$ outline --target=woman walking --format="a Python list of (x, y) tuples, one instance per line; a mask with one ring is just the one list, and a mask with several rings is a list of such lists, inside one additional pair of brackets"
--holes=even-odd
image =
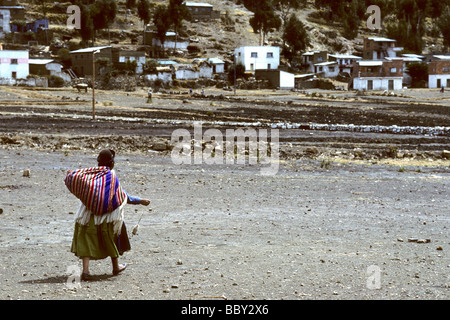
[(149, 206), (150, 200), (130, 196), (123, 190), (113, 169), (115, 154), (114, 150), (102, 150), (97, 158), (98, 166), (90, 168), (69, 171), (64, 181), (67, 187), (81, 202), (75, 217), (75, 226), (71, 249), (74, 254), (82, 259), (83, 265), (81, 280), (90, 280), (89, 265), (90, 260), (104, 259), (110, 256), (112, 264), (113, 275), (117, 275), (126, 269), (126, 264), (119, 264), (118, 259), (123, 253), (131, 249), (124, 221), (124, 204), (139, 204)]

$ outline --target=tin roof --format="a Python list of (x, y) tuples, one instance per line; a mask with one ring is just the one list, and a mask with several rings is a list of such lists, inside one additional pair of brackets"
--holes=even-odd
[(112, 46), (101, 46), (97, 47), (90, 47), (76, 50), (72, 51), (69, 52), (71, 53), (90, 53), (95, 51), (100, 50), (107, 48), (109, 48)]

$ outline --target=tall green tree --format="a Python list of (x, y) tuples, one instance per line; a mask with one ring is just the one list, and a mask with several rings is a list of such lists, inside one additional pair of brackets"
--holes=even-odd
[(299, 53), (307, 48), (310, 44), (310, 40), (307, 32), (303, 23), (297, 18), (295, 14), (291, 14), (285, 25), (284, 30), (282, 37), (285, 44), (284, 45), (283, 52), (286, 57), (291, 60)]
[(151, 17), (150, 8), (150, 2), (147, 0), (139, 0), (139, 1), (137, 5), (137, 10), (139, 18), (142, 20), (143, 24), (143, 41), (145, 45), (145, 35), (146, 27), (149, 22)]
[(260, 46), (265, 42), (265, 37), (268, 33), (279, 29), (282, 23), (280, 18), (275, 11), (274, 5), (271, 0), (259, 0), (261, 1), (244, 0), (244, 6), (255, 14), (250, 18), (249, 22), (255, 33), (259, 33), (260, 37)]
[(90, 7), (91, 17), (93, 22), (94, 30), (94, 38), (95, 36), (95, 31), (107, 28), (109, 29), (110, 24), (113, 22), (117, 13), (117, 5), (115, 0), (98, 0), (91, 4)]
[(446, 48), (450, 48), (450, 7), (448, 4), (444, 9), (441, 16), (438, 20), (438, 26), (442, 34), (443, 38), (443, 43)]
[(159, 5), (161, 6), (157, 6), (154, 10), (153, 17), (153, 24), (154, 24), (156, 28), (157, 38), (160, 40), (163, 51), (164, 51), (164, 45), (167, 31), (170, 29), (171, 25), (169, 22), (170, 20), (170, 14), (168, 6), (164, 5)]
[(94, 32), (94, 27), (89, 6), (81, 3), (76, 4), (79, 5), (80, 9), (80, 14), (81, 18), (80, 20), (81, 28), (79, 29), (79, 33), (83, 41), (87, 43), (93, 38)]
[(183, 20), (191, 19), (190, 18), (190, 13), (184, 1), (185, 0), (169, 0), (169, 4), (168, 9), (171, 23), (173, 26), (175, 33), (176, 38), (174, 52), (176, 49), (176, 45), (178, 37), (178, 30), (180, 30), (181, 29)]
[(343, 13), (343, 26), (344, 34), (343, 34), (346, 38), (351, 40), (357, 37), (358, 33), (359, 25), (360, 22), (358, 14), (358, 5), (357, 0), (353, 0), (349, 5), (345, 11)]

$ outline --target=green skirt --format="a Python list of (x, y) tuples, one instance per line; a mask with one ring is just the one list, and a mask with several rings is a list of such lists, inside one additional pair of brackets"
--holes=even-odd
[(72, 253), (81, 258), (88, 257), (93, 260), (103, 259), (109, 257), (116, 258), (123, 254), (125, 251), (129, 251), (131, 248), (124, 222), (122, 225), (120, 236), (114, 235), (113, 227), (113, 223), (108, 223), (104, 222), (100, 225), (95, 225), (92, 215), (88, 225), (82, 225), (78, 223), (75, 223), (75, 227), (71, 250)]

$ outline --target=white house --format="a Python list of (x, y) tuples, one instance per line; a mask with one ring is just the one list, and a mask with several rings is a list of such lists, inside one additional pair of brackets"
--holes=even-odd
[(136, 71), (135, 69), (136, 74), (141, 74), (143, 73), (143, 69), (146, 62), (145, 52), (143, 51), (123, 50), (119, 50), (119, 63), (125, 63), (128, 61), (136, 61)]
[(330, 57), (330, 61), (335, 61), (338, 63), (338, 67), (340, 72), (345, 72), (351, 74), (352, 72), (353, 64), (357, 61), (361, 60), (363, 58), (358, 56), (347, 54), (330, 54), (329, 57)]
[(397, 53), (403, 49), (403, 48), (395, 46), (397, 40), (381, 37), (370, 37), (364, 38), (363, 53), (364, 59), (373, 60), (381, 59), (389, 57), (396, 57)]
[(71, 80), (71, 76), (67, 73), (62, 71), (63, 66), (59, 63), (56, 62), (52, 59), (29, 59), (29, 73), (39, 75), (54, 75), (60, 77), (69, 83)]
[(314, 72), (314, 64), (318, 63), (327, 62), (328, 60), (328, 52), (326, 51), (313, 51), (309, 52), (306, 52), (302, 54), (303, 65), (306, 67), (306, 71), (309, 72)]
[(209, 57), (208, 62), (212, 64), (213, 68), (213, 73), (216, 74), (224, 73), (225, 71), (225, 62), (222, 60), (218, 58), (210, 58)]
[(403, 64), (402, 60), (360, 60), (355, 63), (353, 70), (353, 89), (360, 90), (397, 90), (402, 89), (403, 75)]
[(7, 79), (25, 79), (29, 74), (29, 52), (26, 50), (0, 50), (0, 78)]
[(440, 55), (435, 55), (431, 58), (433, 59), (428, 65), (428, 88), (438, 88), (445, 87), (450, 88), (450, 56)]
[[(174, 32), (168, 31), (170, 32), (166, 32), (164, 46), (165, 49), (174, 49), (175, 47), (180, 50), (186, 50), (189, 44), (189, 41), (187, 41), (180, 38), (182, 37), (177, 37), (175, 32)], [(152, 46), (157, 47), (162, 47), (161, 41), (157, 38), (156, 33), (155, 31), (149, 31), (147, 32), (151, 34), (151, 42)]]
[(265, 70), (278, 69), (280, 62), (280, 48), (272, 46), (246, 46), (235, 49), (235, 53), (236, 63), (244, 65), (246, 72), (253, 72), (256, 70)]
[(314, 64), (314, 73), (319, 74), (323, 77), (337, 77), (339, 73), (339, 69), (337, 61), (329, 61), (325, 62), (319, 63)]
[(200, 74), (199, 75), (199, 70), (197, 67), (190, 64), (179, 64), (173, 66), (174, 74), (174, 78), (178, 80), (196, 80), (199, 78)]

